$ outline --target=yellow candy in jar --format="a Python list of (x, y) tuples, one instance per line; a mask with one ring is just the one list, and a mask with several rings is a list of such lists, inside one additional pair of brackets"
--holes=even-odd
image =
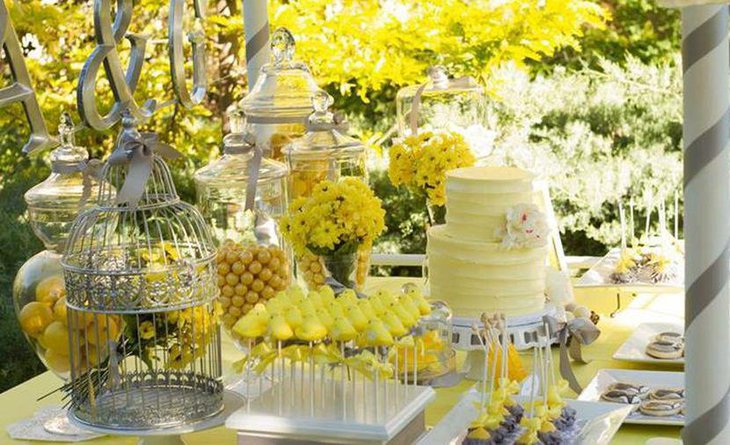
[(22, 330), (28, 335), (33, 338), (35, 338), (42, 334), (46, 327), (53, 322), (54, 318), (52, 310), (47, 304), (35, 301), (27, 304), (21, 309), (18, 317)]
[(54, 321), (48, 325), (43, 334), (43, 346), (48, 350), (52, 350), (56, 353), (61, 355), (68, 356), (69, 354), (69, 348), (68, 329), (64, 324), (59, 321)]
[(66, 297), (64, 296), (59, 299), (53, 306), (53, 315), (56, 320), (61, 322), (65, 325), (67, 325), (67, 316)]
[(55, 303), (55, 302), (66, 294), (64, 279), (62, 275), (54, 275), (41, 280), (37, 285), (35, 291), (35, 297), (37, 301), (47, 304), (52, 307)]
[(44, 356), (48, 367), (55, 372), (62, 374), (70, 371), (70, 360), (68, 355), (61, 354), (56, 351), (52, 349), (46, 349)]

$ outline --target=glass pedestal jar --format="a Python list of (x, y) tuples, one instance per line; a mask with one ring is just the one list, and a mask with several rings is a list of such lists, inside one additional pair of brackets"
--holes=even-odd
[[(71, 359), (72, 353), (69, 343), (68, 310), (66, 304), (66, 290), (60, 252), (66, 241), (72, 224), (77, 214), (94, 203), (98, 193), (99, 184), (86, 150), (75, 145), (73, 135), (73, 123), (68, 115), (64, 113), (59, 128), (60, 146), (51, 153), (51, 174), (44, 181), (30, 189), (24, 196), (28, 209), (30, 224), (35, 234), (47, 248), (26, 261), (18, 271), (13, 284), (13, 304), (22, 331), (36, 354), (46, 367), (64, 381), (70, 378)], [(84, 431), (69, 424), (64, 410), (60, 415), (50, 418), (45, 425), (46, 430), (54, 434), (84, 434)], [(77, 357), (83, 356), (79, 350), (75, 352)]]

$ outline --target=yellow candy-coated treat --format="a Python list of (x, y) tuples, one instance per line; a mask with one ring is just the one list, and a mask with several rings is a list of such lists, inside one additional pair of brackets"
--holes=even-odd
[(287, 323), (295, 330), (302, 325), (303, 321), (303, 316), (301, 312), (298, 307), (292, 305), (287, 307), (284, 313)]
[(327, 329), (315, 314), (306, 314), (304, 318), (302, 325), (295, 329), (295, 334), (298, 339), (304, 341), (318, 341), (323, 339), (327, 334)]
[(479, 427), (472, 430), (471, 430), (467, 436), (467, 438), (471, 439), (480, 440), (489, 440), (491, 437), (490, 433), (484, 428), (483, 427)]
[(371, 346), (391, 346), (394, 342), (393, 338), (386, 326), (381, 320), (370, 320), (363, 334), (363, 340), (366, 345)]
[(387, 306), (392, 304), (396, 302), (395, 298), (391, 292), (386, 289), (381, 289), (377, 291), (373, 297), (379, 299), (383, 304)]
[(53, 313), (49, 305), (41, 302), (35, 301), (27, 304), (22, 308), (18, 316), (22, 330), (30, 337), (35, 338), (42, 334), (48, 325), (54, 321)]
[(356, 294), (354, 290), (350, 289), (346, 289), (339, 295), (338, 300), (339, 300), (347, 304), (356, 304), (358, 300), (357, 294)]
[(402, 321), (403, 325), (409, 328), (415, 326), (417, 319), (415, 319), (400, 305), (396, 301), (390, 304), (388, 313), (393, 313)]
[(43, 346), (48, 350), (52, 350), (57, 354), (65, 356), (69, 356), (69, 345), (68, 330), (66, 326), (59, 321), (54, 321), (48, 325), (44, 331), (42, 338), (43, 338)]
[(334, 322), (334, 317), (327, 311), (322, 308), (318, 310), (317, 309), (316, 315), (324, 326), (329, 330), (332, 326)]
[(280, 314), (271, 316), (269, 324), (269, 334), (272, 338), (276, 340), (283, 341), (290, 339), (294, 336), (294, 332), (290, 325), (287, 322), (284, 316)]
[(111, 339), (116, 340), (120, 333), (120, 323), (116, 321), (110, 316), (100, 314), (87, 324), (85, 333), (86, 341), (92, 345), (106, 345), (107, 341)]
[(343, 342), (354, 340), (358, 334), (356, 330), (352, 325), (347, 318), (341, 317), (337, 317), (334, 321), (330, 334), (333, 340)]
[(233, 332), (242, 337), (252, 339), (263, 336), (267, 332), (269, 315), (268, 312), (263, 304), (256, 304), (252, 310), (237, 321), (232, 328)]
[(369, 299), (361, 299), (358, 301), (358, 305), (365, 316), (368, 320), (378, 318)]
[(352, 325), (358, 332), (362, 332), (367, 327), (368, 323), (368, 319), (357, 304), (349, 304), (345, 310), (345, 314)]
[(516, 444), (521, 445), (531, 445), (538, 444), (539, 442), (537, 430), (527, 430), (517, 439)]
[(70, 371), (70, 362), (68, 354), (62, 354), (52, 349), (47, 349), (44, 354), (47, 366), (52, 370), (60, 374), (66, 373)]
[(59, 274), (48, 277), (40, 281), (37, 285), (35, 291), (35, 297), (38, 302), (45, 303), (52, 307), (58, 299), (66, 295), (65, 285), (63, 276)]
[(400, 337), (406, 334), (409, 330), (404, 327), (404, 323), (392, 312), (388, 312), (383, 315), (382, 320), (387, 326), (389, 331), (392, 336), (396, 337)]
[(560, 387), (556, 385), (550, 385), (548, 388), (547, 399), (548, 405), (553, 406), (558, 406), (562, 408), (566, 403), (562, 398), (560, 394)]
[(339, 301), (332, 301), (327, 304), (326, 309), (329, 313), (331, 315), (335, 318), (340, 317), (346, 317), (346, 313), (345, 309)]
[(399, 302), (408, 312), (415, 320), (419, 319), (421, 315), (418, 307), (413, 300), (408, 294), (404, 294), (399, 297)]
[(387, 306), (384, 305), (380, 300), (380, 299), (375, 298), (371, 298), (369, 301), (371, 305), (376, 316), (379, 316), (387, 312)]
[(57, 300), (53, 307), (53, 314), (56, 321), (59, 321), (66, 325), (68, 321), (67, 318), (67, 313), (66, 298), (65, 296)]
[(548, 433), (556, 431), (556, 427), (555, 426), (549, 418), (545, 417), (543, 420), (539, 431), (542, 433)]
[(310, 291), (307, 295), (307, 299), (316, 307), (318, 308), (323, 307), (323, 301), (320, 293), (315, 291)]
[(326, 285), (323, 286), (318, 289), (323, 302), (323, 303), (327, 303), (331, 302), (335, 300), (335, 295), (333, 290), (330, 286)]

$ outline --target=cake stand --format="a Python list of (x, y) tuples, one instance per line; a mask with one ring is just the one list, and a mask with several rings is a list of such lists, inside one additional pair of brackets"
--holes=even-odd
[[(530, 314), (511, 317), (507, 317), (507, 330), (511, 342), (517, 350), (523, 350), (538, 346), (543, 346), (546, 340), (543, 320), (545, 316), (558, 317), (561, 312), (553, 304), (547, 303), (543, 310)], [(481, 321), (476, 318), (454, 316), (452, 320), (453, 330), (452, 343), (455, 349), (468, 351), (465, 366), (468, 370), (466, 377), (471, 380), (480, 380), (483, 375), (485, 361), (485, 354), (478, 337), (471, 328), (474, 324), (480, 325)], [(557, 342), (557, 337), (553, 334), (549, 340), (551, 345)]]
[(138, 436), (141, 438), (137, 445), (185, 445), (186, 443), (181, 435), (214, 428), (224, 424), (226, 418), (245, 404), (243, 398), (238, 394), (232, 391), (224, 390), (223, 401), (224, 407), (222, 411), (215, 415), (205, 419), (192, 423), (175, 427), (150, 430), (115, 429), (92, 426), (78, 420), (73, 415), (69, 415), (69, 419), (72, 424), (82, 429), (93, 432), (107, 435), (130, 436)]

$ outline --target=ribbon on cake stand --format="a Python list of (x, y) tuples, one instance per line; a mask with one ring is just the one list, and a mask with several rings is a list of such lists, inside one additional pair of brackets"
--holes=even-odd
[[(582, 388), (573, 371), (570, 364), (571, 359), (581, 363), (590, 363), (583, 356), (581, 346), (593, 343), (600, 335), (600, 330), (590, 320), (583, 318), (576, 318), (564, 322), (558, 321), (555, 317), (549, 316), (544, 316), (543, 320), (548, 330), (547, 334), (549, 338), (557, 337), (560, 347), (560, 354), (559, 367), (561, 376), (567, 381), (571, 389), (578, 394), (582, 393)], [(571, 341), (568, 344), (569, 336)]]

